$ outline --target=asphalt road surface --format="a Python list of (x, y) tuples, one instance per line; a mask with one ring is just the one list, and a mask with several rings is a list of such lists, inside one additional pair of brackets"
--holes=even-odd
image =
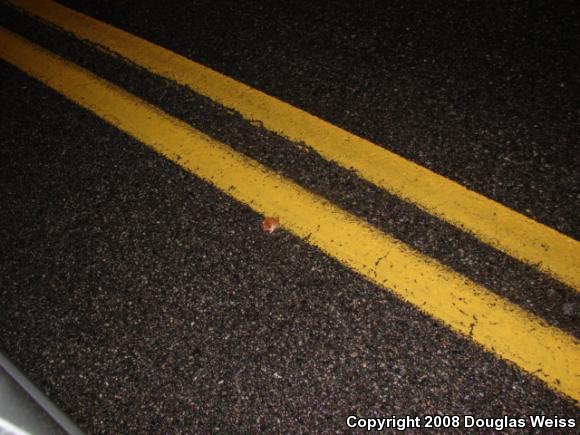
[[(463, 417), (524, 419), (525, 427), (503, 429), (503, 433), (545, 433), (531, 427), (530, 415), (554, 416), (575, 422), (576, 429), (558, 428), (556, 433), (576, 433), (580, 424), (579, 403), (553, 391), (536, 378), (497, 357), (339, 263), (304, 240), (283, 229), (268, 236), (259, 229), (262, 216), (6, 62), (1, 65), (0, 184), (0, 348), (87, 433), (350, 433), (347, 418), (420, 417), (423, 427), (431, 414)], [(229, 1), (156, 2), (66, 1), (61, 3), (194, 60), (384, 147), (575, 239), (579, 239), (580, 180), (578, 147), (580, 78), (580, 9), (575, 2), (419, 2), (411, 1), (354, 3)], [(578, 339), (580, 335), (580, 297), (577, 291), (359, 178), (355, 172), (340, 167), (201, 96), (2, 4), (2, 26), (119, 86), (329, 200)], [(481, 429), (420, 427), (410, 433), (478, 433)]]

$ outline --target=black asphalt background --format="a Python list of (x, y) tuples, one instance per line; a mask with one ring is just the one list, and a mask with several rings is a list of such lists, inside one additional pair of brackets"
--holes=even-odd
[(215, 0), (188, 2), (141, 1), (137, 8), (133, 2), (65, 0), (68, 5), (216, 69), (394, 151), (567, 234), (580, 238), (576, 217), (580, 199), (578, 136), (580, 81), (580, 8), (576, 1), (534, 0), (532, 8), (527, 1), (456, 1), (418, 0), (347, 2), (278, 2)]
[[(3, 102), (10, 107), (3, 118), (1, 243), (3, 247), (1, 282), (0, 347), (89, 432), (118, 433), (301, 431), (344, 431), (344, 418), (350, 413), (379, 416), (395, 414), (473, 413), (479, 416), (554, 414), (578, 417), (577, 408), (369, 284), (285, 232), (267, 238), (257, 230), (260, 217), (164, 161), (139, 144), (7, 66), (2, 68)], [(465, 46), (445, 51), (452, 61), (445, 65), (443, 55), (413, 83), (426, 51), (405, 47), (427, 41), (426, 31), (445, 30), (442, 41), (451, 38), (445, 24), (469, 15), (466, 11), (423, 9), (415, 5), (391, 5), (386, 15), (396, 17), (401, 8), (441, 20), (407, 21), (408, 32), (397, 31), (404, 19), (370, 20), (375, 14), (359, 9), (357, 18), (339, 10), (309, 10), (308, 20), (286, 21), (290, 13), (258, 6), (234, 7), (214, 2), (205, 9), (143, 6), (126, 17), (110, 3), (90, 13), (234, 76), (408, 156), (423, 155), (441, 172), (571, 235), (578, 234), (573, 212), (578, 202), (578, 183), (572, 144), (577, 137), (577, 109), (572, 92), (556, 94), (533, 83), (559, 81), (572, 90), (579, 85), (572, 75), (578, 62), (565, 23), (548, 25), (557, 12), (547, 11), (536, 18), (552, 39), (537, 36), (530, 26), (526, 37), (544, 52), (526, 51), (528, 64), (504, 51), (509, 70), (528, 65), (530, 80), (508, 86), (502, 95), (481, 77), (493, 72), (476, 68), (479, 77), (453, 74), (447, 79), (463, 85), (443, 90), (432, 85), (442, 78), (441, 65), (453, 71), (473, 46), (486, 47), (482, 40), (458, 39)], [(4, 13), (10, 27), (80, 63), (297, 180), (446, 263), (578, 336), (578, 300), (567, 289), (484, 247), (330, 165), (323, 165), (315, 156), (286, 152), (285, 141), (249, 126), (190, 93), (116, 62), (103, 63), (96, 54)], [(341, 43), (343, 25), (356, 35), (391, 34), (400, 50), (390, 55), (382, 38)], [(524, 33), (527, 17), (514, 13), (478, 30), (489, 37), (507, 23)], [(387, 60), (404, 57), (413, 69), (387, 68)], [(442, 108), (450, 103), (464, 117), (453, 122)], [(492, 95), (483, 101), (461, 100), (470, 92)], [(405, 104), (392, 104), (393, 79)], [(385, 129), (386, 111), (401, 118)], [(364, 57), (357, 47), (379, 47)], [(542, 65), (554, 73), (534, 76)], [(313, 97), (312, 89), (319, 86), (325, 95)], [(477, 33), (477, 22), (461, 29)], [(362, 84), (372, 72), (374, 87)], [(440, 92), (440, 98), (432, 103), (429, 94)], [(539, 120), (550, 129), (533, 129)], [(500, 128), (507, 142), (496, 140)], [(320, 51), (313, 40), (327, 45)], [(528, 300), (534, 287), (542, 289)], [(323, 58), (324, 68), (313, 68)]]

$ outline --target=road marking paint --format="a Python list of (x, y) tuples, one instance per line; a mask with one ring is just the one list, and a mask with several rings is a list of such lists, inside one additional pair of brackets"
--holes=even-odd
[(444, 266), (435, 260), (416, 252), (406, 245), (267, 168), (143, 101), (122, 89), (2, 28), (0, 32), (0, 55), (5, 60), (164, 156), (264, 216), (277, 216), (288, 230), (312, 244), (381, 287), (389, 290), (426, 313), (448, 325), (451, 329), (479, 343), (482, 347), (511, 362), (540, 379), (553, 389), (580, 402), (580, 342), (575, 338)]
[(296, 142), (304, 142), (323, 157), (345, 167), (354, 169), (359, 176), (471, 234), (482, 241), (550, 275), (580, 292), (580, 242), (533, 220), (465, 187), (327, 122), (177, 54), (123, 31), (51, 1), (41, 0), (7, 0), (22, 10), (77, 36), (114, 52), (156, 74), (182, 84), (224, 106), (239, 112), (245, 119), (261, 122), (264, 127)]

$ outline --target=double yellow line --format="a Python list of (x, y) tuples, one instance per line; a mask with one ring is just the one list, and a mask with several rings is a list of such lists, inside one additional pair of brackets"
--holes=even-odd
[[(402, 243), (257, 163), (117, 87), (6, 30), (0, 32), (0, 54), (2, 58), (124, 131), (191, 172), (262, 214), (279, 216), (285, 228), (308, 241), (378, 285), (385, 288), (494, 353), (544, 381), (553, 389), (580, 402), (580, 344), (578, 340), (431, 259), (414, 251)], [(578, 242), (362, 139), (293, 107), (162, 48), (50, 1), (12, 0), (13, 4), (51, 24), (113, 52), (158, 74), (181, 83), (252, 120), (260, 120), (264, 126), (295, 141), (302, 141), (327, 158), (357, 171), (359, 175), (475, 235), (482, 240), (527, 263), (536, 265), (576, 290), (580, 289), (580, 251)]]
[(189, 87), (194, 91), (238, 112), (247, 120), (258, 120), (267, 128), (296, 142), (303, 142), (324, 157), (346, 167), (356, 170), (360, 176), (394, 194), (417, 205), (426, 211), (472, 234), (484, 242), (551, 275), (580, 292), (580, 243), (462, 186), (361, 138), (347, 132), (314, 116), (163, 48), (50, 1), (26, 0), (8, 0), (14, 5), (78, 37), (103, 47), (157, 74)]

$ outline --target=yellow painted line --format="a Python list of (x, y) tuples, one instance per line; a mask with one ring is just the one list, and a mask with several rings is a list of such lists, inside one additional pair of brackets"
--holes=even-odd
[(580, 292), (580, 246), (579, 242), (433, 172), (312, 115), (161, 47), (51, 1), (41, 0), (7, 0), (12, 4), (35, 16), (83, 39), (103, 47), (155, 73), (180, 83), (226, 107), (233, 109), (249, 120), (258, 120), (267, 128), (295, 142), (303, 142), (325, 158), (345, 167), (354, 169), (361, 177), (473, 235), (485, 243), (545, 272)]
[(284, 228), (311, 243), (376, 284), (393, 292), (401, 298), (448, 325), (451, 329), (471, 338), (485, 348), (542, 380), (553, 389), (580, 402), (580, 342), (572, 336), (547, 324), (533, 315), (400, 242), (272, 171), (117, 87), (2, 28), (0, 32), (0, 54), (3, 59), (150, 147), (157, 152), (261, 214), (279, 216)]

